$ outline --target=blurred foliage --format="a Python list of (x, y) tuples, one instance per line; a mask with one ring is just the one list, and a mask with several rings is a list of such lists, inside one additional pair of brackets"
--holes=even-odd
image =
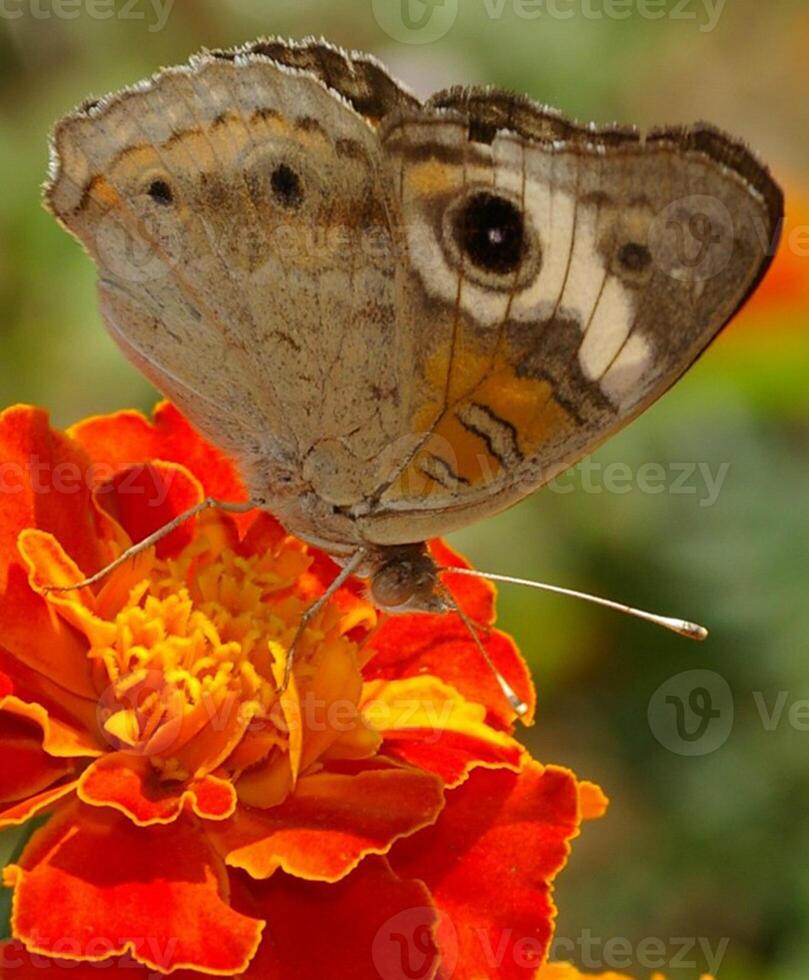
[[(57, 424), (124, 406), (150, 407), (156, 395), (123, 360), (99, 325), (90, 262), (39, 206), (39, 186), (47, 166), (46, 132), (54, 119), (83, 98), (133, 81), (162, 65), (179, 62), (199, 46), (227, 46), (263, 33), (324, 35), (338, 44), (375, 51), (422, 94), (454, 82), (491, 82), (523, 91), (581, 117), (652, 124), (708, 119), (750, 140), (787, 185), (789, 216), (785, 245), (761, 293), (676, 390), (595, 456), (601, 477), (587, 484), (582, 470), (509, 512), (455, 537), (479, 567), (595, 591), (644, 607), (692, 617), (713, 628), (710, 641), (701, 647), (580, 603), (508, 587), (501, 589), (501, 625), (516, 636), (534, 669), (540, 700), (539, 725), (525, 734), (538, 755), (600, 782), (614, 800), (608, 818), (586, 829), (558, 886), (559, 934), (563, 939), (624, 937), (635, 951), (643, 939), (663, 940), (670, 977), (696, 977), (700, 969), (677, 966), (678, 936), (728, 944), (721, 980), (801, 980), (809, 974), (809, 823), (808, 734), (787, 723), (768, 731), (758, 707), (785, 692), (789, 704), (809, 697), (808, 525), (809, 473), (809, 129), (805, 122), (809, 81), (809, 6), (804, 0), (665, 3), (665, 17), (648, 19), (639, 0), (626, 20), (591, 14), (611, 6), (595, 0), (556, 4), (575, 13), (571, 19), (522, 19), (519, 4), (463, 0), (455, 26), (438, 42), (419, 46), (400, 43), (381, 32), (367, 0), (176, 0), (163, 30), (155, 31), (151, 1), (134, 5), (145, 19), (129, 19), (119, 1), (110, 19), (57, 17), (48, 0), (8, 0), (0, 21), (0, 402), (29, 401), (49, 407)], [(724, 746), (702, 758), (676, 755), (656, 741), (647, 722), (648, 701), (663, 681), (693, 667), (717, 671), (730, 685), (735, 703), (735, 727)], [(688, 484), (695, 492), (644, 493), (635, 480), (625, 494), (605, 485), (610, 464), (628, 464), (631, 474), (652, 462), (700, 464), (712, 475), (727, 473), (714, 502), (698, 469)], [(13, 835), (0, 836), (0, 862), (14, 845)], [(630, 973), (648, 975), (637, 961)]]

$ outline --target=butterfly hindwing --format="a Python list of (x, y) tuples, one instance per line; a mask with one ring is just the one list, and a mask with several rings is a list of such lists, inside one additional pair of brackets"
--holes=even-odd
[(422, 433), (422, 445), (383, 498), (377, 533), (392, 540), (405, 513), (428, 534), (469, 523), (470, 517), (504, 507), (542, 485), (629, 422), (681, 376), (740, 307), (771, 262), (782, 216), (781, 193), (766, 171), (743, 146), (709, 127), (653, 132), (644, 139), (633, 129), (579, 127), (553, 112), (501, 93), (456, 91), (417, 112), (402, 112), (387, 122), (381, 138), (399, 180), (402, 220), (409, 246), (401, 308), (420, 331), (412, 427)]

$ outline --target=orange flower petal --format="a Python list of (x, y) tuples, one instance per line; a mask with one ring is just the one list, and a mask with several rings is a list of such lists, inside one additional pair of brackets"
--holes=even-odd
[[(15, 564), (9, 570), (5, 592), (0, 595), (0, 621), (3, 627), (2, 641), (4, 649), (16, 660), (43, 677), (58, 682), (59, 686), (71, 694), (90, 702), (96, 697), (86, 658), (86, 646), (67, 624), (54, 615), (47, 601), (32, 591), (26, 573), (21, 564)], [(7, 659), (3, 668), (16, 677), (14, 667), (9, 668)]]
[(485, 724), (485, 707), (465, 700), (451, 687), (434, 677), (420, 676), (397, 681), (373, 681), (366, 683), (363, 693), (362, 710), (367, 722), (380, 732), (385, 740), (385, 753), (407, 763), (437, 774), (449, 788), (461, 783), (475, 766), (520, 768), (523, 750), (515, 739)]
[(3, 476), (0, 487), (0, 592), (5, 588), (9, 570), (17, 561), (16, 541), (20, 531), (27, 527), (37, 527), (52, 533), (62, 542), (67, 553), (83, 568), (91, 572), (102, 566), (105, 553), (100, 526), (90, 502), (90, 489), (93, 477), (92, 463), (86, 453), (66, 436), (50, 429), (47, 412), (27, 406), (17, 406), (0, 413), (0, 459), (3, 463)]
[(75, 780), (52, 787), (13, 806), (0, 811), (0, 829), (21, 825), (37, 814), (49, 809), (62, 799), (75, 791), (77, 783)]
[[(368, 642), (374, 654), (364, 671), (366, 678), (390, 680), (427, 674), (440, 678), (461, 693), (468, 701), (481, 703), (488, 708), (491, 721), (505, 727), (513, 724), (517, 717), (461, 620), (455, 614), (445, 613), (439, 615), (425, 614), (403, 615), (388, 618)], [(495, 665), (529, 707), (528, 723), (533, 716), (535, 694), (530, 674), (513, 641), (500, 631), (491, 630), (481, 638)]]
[(183, 785), (161, 781), (146, 756), (117, 752), (95, 761), (82, 775), (78, 784), (78, 796), (83, 802), (96, 807), (109, 806), (123, 813), (140, 826), (172, 823), (180, 816), (186, 806), (200, 817), (213, 820), (223, 820), (233, 813), (236, 803), (236, 795), (231, 783), (210, 775), (189, 782)]
[(583, 781), (578, 784), (581, 820), (592, 820), (599, 819), (605, 815), (609, 805), (609, 799), (598, 785), (587, 781)]
[[(0, 980), (39, 980), (45, 970), (64, 971), (64, 975), (71, 980), (111, 980), (124, 977), (128, 980), (154, 980), (156, 973), (127, 956), (84, 963), (59, 957), (47, 957), (40, 953), (30, 952), (18, 941), (11, 940), (0, 944)], [(59, 944), (60, 950), (66, 955), (79, 955), (86, 951), (92, 956), (106, 956), (112, 945), (103, 938), (84, 943), (80, 940), (66, 937)], [(178, 970), (171, 973), (172, 980), (200, 980), (201, 975), (198, 971)]]
[(455, 980), (526, 980), (534, 975), (547, 954), (555, 911), (550, 895), (550, 882), (566, 862), (570, 840), (578, 830), (578, 792), (574, 777), (565, 770), (527, 763), (519, 774), (504, 770), (475, 770), (463, 785), (447, 794), (447, 806), (440, 820), (432, 827), (396, 845), (388, 856), (393, 868), (400, 876), (421, 879), (428, 886), (440, 911), (447, 913), (438, 932), (444, 961), (444, 971)]
[[(551, 963), (542, 967), (536, 976), (536, 980), (632, 980), (627, 976), (613, 972), (594, 974), (581, 972), (574, 965), (567, 963)], [(650, 980), (665, 980), (663, 974), (655, 973)], [(703, 974), (699, 980), (713, 980), (710, 976)]]
[[(200, 502), (204, 497), (204, 491), (198, 480), (185, 468), (175, 464), (155, 462), (136, 466), (117, 472), (112, 479), (99, 490), (98, 498), (103, 507), (126, 532), (132, 542), (138, 542), (161, 529), (177, 516)], [(162, 559), (176, 554), (194, 539), (194, 521), (187, 521), (156, 545), (156, 555)]]
[[(235, 911), (228, 903), (229, 881), (219, 858), (208, 848), (198, 825), (186, 819), (167, 827), (138, 828), (119, 814), (75, 805), (56, 815), (31, 837), (19, 864), (6, 868), (6, 882), (15, 888), (12, 918), (13, 935), (24, 942), (30, 951), (72, 960), (106, 960), (112, 955), (131, 954), (137, 961), (164, 973), (181, 966), (227, 976), (244, 970), (258, 947), (264, 923)], [(63, 945), (68, 936), (76, 947), (67, 952)]]
[(230, 866), (244, 869), (254, 878), (267, 878), (279, 869), (303, 879), (333, 882), (343, 878), (367, 855), (385, 853), (394, 841), (434, 822), (444, 805), (441, 784), (437, 778), (417, 770), (386, 766), (352, 774), (324, 772), (300, 778), (294, 792), (281, 805), (266, 811), (240, 808), (230, 820), (210, 827), (208, 833)]
[[(481, 625), (492, 625), (496, 618), (495, 606), (496, 588), (494, 584), (482, 578), (462, 575), (453, 575), (448, 573), (442, 576), (442, 580), (457, 601), (472, 620)], [(468, 569), (472, 566), (467, 559), (441, 539), (434, 539), (429, 544), (430, 553), (439, 566)]]
[(102, 750), (96, 740), (71, 719), (61, 719), (51, 714), (40, 704), (27, 702), (16, 696), (9, 696), (0, 700), (0, 710), (29, 721), (36, 725), (40, 731), (39, 737), (43, 751), (54, 757), (67, 759), (98, 756), (102, 754)]
[(0, 804), (12, 803), (40, 793), (72, 772), (74, 766), (66, 760), (55, 758), (42, 750), (42, 731), (36, 724), (1, 709), (0, 701), (0, 756), (2, 763), (0, 770)]
[(336, 885), (297, 881), (280, 873), (267, 882), (255, 883), (251, 890), (258, 909), (267, 922), (266, 937), (244, 980), (320, 980), (331, 977), (341, 980), (378, 980), (382, 977), (417, 977), (429, 980), (437, 965), (437, 950), (433, 932), (438, 917), (427, 890), (421, 882), (400, 880), (391, 871), (384, 859), (371, 858)]
[[(174, 406), (165, 401), (157, 406), (151, 421), (138, 412), (128, 411), (88, 419), (72, 427), (68, 432), (97, 464), (101, 464), (110, 472), (116, 472), (157, 459), (181, 464), (191, 472), (204, 488), (205, 494), (224, 501), (241, 501), (247, 499), (247, 493), (234, 465), (217, 449), (196, 433)], [(236, 522), (243, 531), (253, 522), (255, 514), (236, 516)]]

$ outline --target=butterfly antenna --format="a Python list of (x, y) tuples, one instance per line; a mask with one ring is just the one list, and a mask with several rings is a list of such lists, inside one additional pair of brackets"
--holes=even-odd
[(705, 627), (682, 619), (663, 616), (644, 611), (609, 599), (545, 583), (470, 569), (452, 567), (439, 569), (443, 572), (480, 578), (493, 582), (518, 585), (556, 594), (580, 599), (651, 623), (693, 640), (702, 641), (708, 637), (709, 633)]
[(450, 609), (456, 613), (469, 633), (487, 665), (496, 679), (501, 690), (517, 715), (522, 718), (528, 714), (529, 706), (520, 698), (494, 663), (488, 651), (480, 638), (475, 624), (446, 588), (441, 588), (441, 597)]

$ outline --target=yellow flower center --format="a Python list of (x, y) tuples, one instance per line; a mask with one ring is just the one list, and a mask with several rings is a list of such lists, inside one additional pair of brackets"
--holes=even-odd
[[(203, 536), (176, 560), (153, 560), (149, 575), (132, 587), (126, 600), (94, 637), (89, 654), (102, 696), (101, 721), (105, 732), (118, 747), (146, 754), (164, 779), (182, 779), (226, 763), (240, 744), (238, 771), (266, 758), (273, 749), (287, 750), (290, 729), (277, 690), (288, 652), (303, 612), (317, 594), (305, 588), (309, 556), (299, 543), (287, 538), (274, 552), (244, 557), (227, 548), (216, 553)], [(315, 618), (296, 652), (295, 683), (304, 682), (316, 667), (318, 641), (341, 620), (338, 612), (329, 606)], [(252, 753), (242, 744), (252, 734)]]

